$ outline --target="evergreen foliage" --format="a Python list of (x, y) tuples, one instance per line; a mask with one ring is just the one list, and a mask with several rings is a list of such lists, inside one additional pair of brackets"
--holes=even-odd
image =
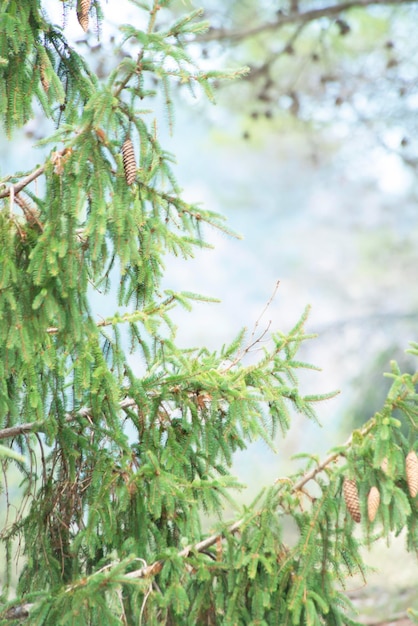
[[(355, 624), (343, 587), (348, 576), (364, 571), (360, 546), (406, 528), (408, 550), (418, 550), (417, 500), (404, 462), (409, 452), (418, 450), (418, 374), (404, 374), (392, 363), (392, 387), (382, 409), (323, 461), (309, 457), (305, 468), (265, 489), (251, 505), (236, 511), (236, 521), (227, 524), (221, 511), (239, 485), (229, 471), (234, 452), (260, 436), (270, 444), (277, 431), (286, 433), (294, 411), (315, 420), (315, 403), (332, 395), (304, 395), (298, 384), (298, 370), (313, 366), (298, 359), (301, 344), (312, 337), (305, 332), (308, 309), (288, 333), (273, 333), (271, 344), (256, 363), (248, 365), (244, 357), (260, 339), (240, 332), (231, 344), (214, 353), (206, 349), (184, 350), (176, 345), (170, 310), (209, 298), (193, 293), (160, 292), (164, 255), (170, 253), (188, 258), (205, 243), (201, 229), (206, 224), (230, 233), (221, 216), (184, 201), (171, 168), (173, 157), (159, 143), (154, 122), (143, 107), (160, 89), (172, 120), (172, 89), (175, 84), (204, 91), (211, 99), (214, 80), (236, 78), (245, 71), (199, 71), (188, 48), (194, 36), (208, 28), (197, 10), (167, 26), (164, 10), (170, 1), (132, 2), (149, 22), (143, 31), (129, 24), (121, 28), (124, 42), (136, 43), (138, 57), (125, 56), (100, 80), (66, 39), (64, 31), (49, 22), (39, 0), (7, 0), (0, 5), (0, 108), (5, 131), (10, 137), (32, 117), (37, 106), (56, 124), (55, 132), (40, 143), (50, 150), (42, 165), (4, 177), (0, 191), (0, 431), (3, 474), (1, 487), (6, 496), (8, 468), (20, 468), (24, 499), (14, 518), (11, 513), (0, 535), (7, 556), (3, 576), (0, 624), (61, 624), (282, 625)], [(117, 311), (98, 322), (89, 305), (95, 293), (107, 293), (117, 283)], [(345, 477), (357, 483), (362, 533), (353, 535), (353, 520), (342, 490)], [(77, 11), (81, 27), (91, 26), (86, 11), (100, 21), (106, 3), (63, 1), (64, 11)], [(25, 557), (14, 599), (9, 595), (15, 545)], [(290, 515), (296, 523), (299, 537), (293, 546), (285, 546), (282, 535), (283, 521)], [(368, 521), (367, 498), (372, 487), (379, 489), (380, 503), (374, 522)], [(211, 535), (201, 527), (204, 515), (216, 518)], [(140, 374), (133, 366), (133, 356), (144, 363)], [(418, 358), (418, 343), (409, 349)]]

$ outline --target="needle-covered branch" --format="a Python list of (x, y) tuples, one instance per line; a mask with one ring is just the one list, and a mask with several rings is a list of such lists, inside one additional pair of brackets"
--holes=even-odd
[[(207, 226), (233, 236), (221, 215), (186, 201), (174, 174), (174, 156), (160, 144), (157, 129), (161, 101), (165, 106), (165, 119), (172, 125), (175, 102), (173, 88), (199, 89), (211, 99), (217, 81), (240, 77), (244, 71), (199, 67), (196, 42), (216, 36), (230, 41), (274, 30), (292, 22), (297, 36), (305, 23), (370, 3), (348, 2), (298, 13), (295, 1), (291, 15), (236, 31), (205, 31), (198, 12), (172, 17), (169, 1), (133, 2), (139, 18), (120, 28), (120, 50), (98, 71), (66, 41), (66, 19), (61, 30), (49, 22), (40, 0), (17, 4), (14, 0), (4, 4), (0, 37), (0, 112), (8, 137), (34, 117), (33, 102), (54, 125), (55, 131), (38, 144), (51, 150), (44, 164), (25, 174), (7, 174), (0, 192), (0, 440), (10, 440), (0, 451), (6, 514), (0, 536), (4, 557), (1, 622), (50, 626), (65, 622), (85, 626), (132, 624), (187, 626), (197, 624), (353, 624), (342, 589), (346, 578), (365, 569), (352, 523), (360, 522), (364, 540), (371, 542), (377, 534), (406, 532), (408, 549), (416, 551), (417, 478), (417, 374), (402, 373), (393, 363), (391, 391), (380, 413), (322, 461), (311, 455), (303, 468), (262, 490), (253, 503), (242, 508), (233, 496), (242, 486), (232, 474), (234, 455), (259, 439), (274, 451), (296, 415), (317, 422), (316, 405), (336, 393), (305, 393), (297, 374), (318, 371), (304, 356), (304, 343), (316, 336), (306, 331), (308, 308), (288, 332), (278, 332), (270, 321), (260, 330), (260, 317), (249, 335), (243, 330), (219, 350), (179, 347), (171, 310), (179, 305), (189, 314), (194, 302), (213, 303), (213, 299), (189, 291), (178, 292), (162, 283), (166, 263), (174, 256), (189, 260), (204, 246)], [(63, 11), (72, 11), (86, 37), (93, 37), (91, 18), (104, 19), (107, 3), (63, 0)], [(283, 522), (291, 516), (296, 529), (295, 543), (288, 547), (283, 540)], [(19, 563), (17, 585), (11, 583), (14, 560)]]

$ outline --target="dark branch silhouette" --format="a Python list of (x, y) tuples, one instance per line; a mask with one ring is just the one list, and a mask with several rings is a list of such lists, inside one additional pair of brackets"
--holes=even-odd
[(228, 41), (230, 43), (239, 42), (245, 39), (264, 33), (275, 31), (286, 25), (293, 24), (306, 24), (324, 17), (335, 17), (354, 8), (373, 6), (393, 6), (413, 4), (417, 4), (417, 0), (354, 0), (328, 5), (323, 7), (299, 12), (292, 12), (288, 14), (278, 14), (277, 19), (273, 21), (260, 24), (246, 28), (234, 30), (219, 28), (212, 28), (206, 33), (196, 37), (196, 42)]

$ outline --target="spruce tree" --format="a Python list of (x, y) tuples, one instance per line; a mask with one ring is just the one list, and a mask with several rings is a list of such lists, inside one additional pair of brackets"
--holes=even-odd
[[(121, 26), (122, 46), (137, 53), (116, 56), (106, 77), (100, 77), (67, 39), (64, 30), (50, 22), (40, 0), (6, 0), (0, 7), (0, 107), (4, 129), (9, 139), (39, 112), (56, 126), (52, 134), (39, 142), (47, 152), (44, 161), (27, 171), (3, 174), (0, 190), (0, 425), (3, 497), (8, 502), (8, 477), (13, 470), (21, 473), (22, 502), (15, 512), (11, 502), (0, 536), (4, 551), (1, 624), (150, 625), (277, 625), (356, 624), (343, 589), (347, 577), (364, 570), (360, 546), (405, 529), (409, 551), (418, 550), (417, 374), (403, 373), (393, 361), (390, 390), (382, 409), (324, 459), (308, 456), (305, 467), (284, 479), (273, 478), (251, 505), (240, 508), (232, 502), (237, 483), (230, 470), (233, 454), (261, 436), (269, 444), (279, 431), (285, 435), (295, 411), (315, 420), (315, 404), (329, 395), (305, 395), (298, 385), (298, 370), (315, 368), (298, 357), (301, 344), (312, 337), (305, 331), (308, 309), (289, 332), (275, 331), (258, 361), (249, 365), (245, 357), (261, 337), (240, 331), (232, 343), (215, 351), (179, 348), (170, 311), (207, 298), (194, 293), (161, 290), (165, 255), (188, 257), (205, 244), (204, 226), (229, 231), (221, 216), (184, 200), (172, 170), (173, 156), (160, 145), (152, 110), (155, 95), (161, 91), (171, 120), (174, 86), (203, 91), (213, 99), (213, 82), (239, 77), (244, 71), (199, 70), (189, 48), (195, 37), (209, 27), (196, 10), (169, 23), (168, 1), (133, 2), (145, 27)], [(81, 33), (95, 28), (106, 15), (108, 4), (93, 0), (63, 1), (63, 11), (76, 12)], [(95, 294), (112, 294), (118, 290), (114, 314), (101, 320), (93, 310)], [(283, 541), (283, 520), (292, 517), (299, 533), (293, 546)], [(16, 551), (24, 559), (16, 590), (10, 584)], [(236, 519), (224, 519), (226, 502), (236, 510)], [(209, 532), (203, 522), (208, 515), (213, 521)], [(409, 352), (418, 357), (418, 344), (412, 344)]]

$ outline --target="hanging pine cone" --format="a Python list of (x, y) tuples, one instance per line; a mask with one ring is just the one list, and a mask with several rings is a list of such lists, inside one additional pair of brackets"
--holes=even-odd
[(84, 31), (87, 32), (89, 25), (89, 12), (92, 0), (79, 0), (77, 10), (77, 16), (79, 23)]
[(359, 523), (361, 519), (360, 507), (359, 500), (359, 496), (356, 483), (354, 480), (345, 478), (343, 485), (343, 493), (345, 501), (348, 511), (355, 522)]
[(380, 503), (380, 493), (377, 487), (373, 486), (370, 490), (368, 495), (367, 502), (368, 518), (370, 522), (373, 522), (376, 516)]
[(408, 453), (405, 462), (406, 478), (410, 495), (413, 499), (417, 495), (418, 491), (418, 458), (415, 452), (412, 451)]
[(122, 148), (123, 168), (124, 166), (125, 177), (127, 185), (131, 185), (135, 181), (137, 172), (135, 156), (133, 144), (131, 139), (127, 138), (124, 142)]

